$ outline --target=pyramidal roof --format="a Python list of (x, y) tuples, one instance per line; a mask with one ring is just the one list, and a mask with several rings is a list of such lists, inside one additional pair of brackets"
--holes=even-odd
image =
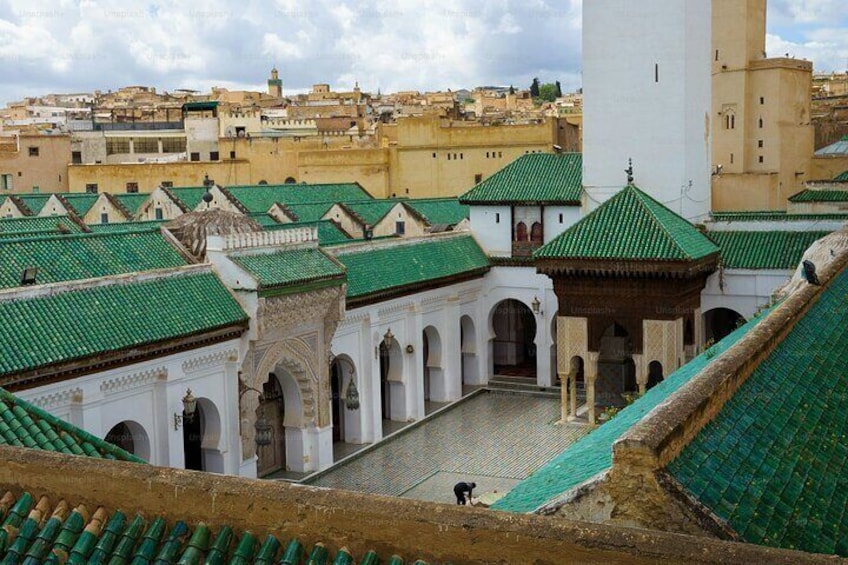
[(699, 260), (719, 252), (719, 248), (693, 225), (655, 200), (632, 184), (628, 184), (625, 188), (569, 229), (537, 251), (534, 256), (538, 259), (588, 259), (642, 261), (692, 261)]
[(580, 205), (582, 189), (582, 153), (565, 153), (561, 154), (528, 154), (520, 157), (458, 198), (461, 204), (509, 205), (513, 204), (529, 206), (548, 205)]

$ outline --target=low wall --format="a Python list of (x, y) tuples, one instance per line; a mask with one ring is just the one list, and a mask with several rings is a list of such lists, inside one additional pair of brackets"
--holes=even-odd
[(604, 563), (608, 564), (699, 563), (779, 563), (793, 564), (833, 562), (826, 558), (794, 552), (653, 531), (581, 523), (531, 515), (520, 515), (280, 483), (64, 455), (43, 451), (1, 446), (0, 487), (18, 494), (25, 490), (36, 496), (48, 495), (53, 503), (63, 498), (74, 505), (84, 503), (91, 509), (103, 504), (108, 509), (164, 517), (170, 524), (181, 518), (191, 524), (202, 521), (214, 527), (229, 523), (237, 532), (246, 529), (261, 537), (270, 532), (284, 539), (295, 536), (308, 545), (322, 540), (331, 550), (345, 545), (357, 556), (372, 548), (382, 555), (400, 554), (408, 558), (423, 558), (432, 563), (500, 563), (519, 564)]

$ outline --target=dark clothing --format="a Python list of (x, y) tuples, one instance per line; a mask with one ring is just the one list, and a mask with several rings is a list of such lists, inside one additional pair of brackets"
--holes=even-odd
[(469, 483), (463, 482), (458, 482), (454, 487), (454, 493), (457, 499), (457, 505), (465, 505), (467, 501), (466, 500), (466, 494), (467, 496), (467, 500), (471, 498), (473, 489), (475, 485)]

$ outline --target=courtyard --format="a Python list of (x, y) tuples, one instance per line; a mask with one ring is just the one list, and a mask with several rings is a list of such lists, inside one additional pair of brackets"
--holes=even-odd
[(474, 496), (507, 491), (589, 431), (589, 427), (576, 423), (560, 424), (560, 401), (557, 397), (497, 391), (483, 389), (457, 403), (437, 412), (418, 424), (409, 426), (379, 444), (355, 454), (326, 471), (308, 478), (304, 482), (311, 485), (438, 502), (453, 503), (452, 485), (461, 480), (478, 483)]

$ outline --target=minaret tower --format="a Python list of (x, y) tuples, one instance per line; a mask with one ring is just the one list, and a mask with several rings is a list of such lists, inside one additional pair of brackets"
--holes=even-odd
[(276, 98), (282, 98), (282, 82), (279, 78), (277, 67), (273, 67), (271, 71), (271, 75), (267, 82), (268, 86), (268, 94)]

